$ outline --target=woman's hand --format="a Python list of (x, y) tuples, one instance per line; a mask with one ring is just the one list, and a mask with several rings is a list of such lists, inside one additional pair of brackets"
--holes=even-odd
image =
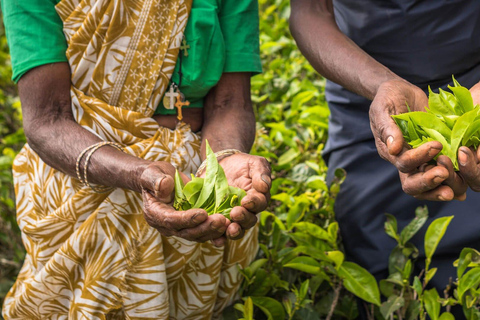
[(442, 149), (441, 143), (436, 141), (429, 142), (415, 149), (409, 149), (404, 140), (403, 135), (391, 116), (409, 111), (406, 104), (414, 111), (425, 111), (429, 99), (421, 89), (403, 80), (392, 80), (384, 83), (380, 86), (370, 108), (370, 123), (379, 155), (384, 159), (392, 163), (398, 169), (403, 190), (408, 194), (420, 199), (435, 201), (448, 201), (454, 199), (465, 200), (466, 185), (463, 179), (453, 171), (453, 166), (448, 158), (440, 156), (436, 165), (427, 165)]
[(240, 188), (246, 191), (247, 195), (242, 199), (241, 206), (234, 207), (230, 214), (232, 223), (228, 227), (226, 233), (227, 237), (231, 239), (237, 239), (242, 238), (246, 230), (254, 226), (257, 222), (257, 218), (255, 214), (265, 210), (270, 199), (271, 175), (270, 165), (266, 159), (262, 157), (245, 154), (237, 154), (224, 158), (219, 162), (225, 172), (229, 185)]
[[(174, 182), (175, 168), (170, 164), (166, 162), (153, 162), (143, 171), (140, 177), (140, 181), (144, 206), (144, 216), (149, 225), (155, 228), (164, 236), (177, 236), (191, 241), (202, 242), (213, 240), (215, 244), (220, 245), (225, 241), (222, 237), (230, 224), (230, 221), (222, 215), (218, 214), (209, 216), (205, 210), (201, 209), (192, 209), (185, 211), (176, 211), (172, 206), (174, 198)], [(182, 179), (186, 182), (190, 179), (181, 172)]]

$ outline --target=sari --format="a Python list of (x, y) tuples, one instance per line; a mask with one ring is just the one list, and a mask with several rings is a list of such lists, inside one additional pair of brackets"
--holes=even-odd
[[(175, 237), (165, 237), (144, 221), (141, 195), (133, 191), (119, 188), (103, 194), (95, 193), (78, 180), (48, 166), (27, 144), (16, 157), (13, 168), (16, 197), (17, 219), (27, 253), (20, 274), (5, 300), (3, 311), (4, 319), (202, 319), (219, 318), (223, 309), (234, 299), (241, 282), (239, 267), (244, 268), (253, 260), (258, 249), (256, 228), (250, 229), (241, 240), (227, 242), (226, 247), (218, 248), (209, 243), (198, 243)], [(200, 135), (192, 132), (187, 124), (179, 123), (174, 131), (160, 126), (151, 118), (165, 91), (173, 72), (192, 0), (63, 0), (55, 7), (64, 23), (64, 31), (68, 44), (67, 56), (72, 72), (71, 100), (74, 117), (81, 126), (105, 140), (122, 144), (127, 153), (152, 161), (167, 161), (185, 173), (195, 172), (200, 163)]]

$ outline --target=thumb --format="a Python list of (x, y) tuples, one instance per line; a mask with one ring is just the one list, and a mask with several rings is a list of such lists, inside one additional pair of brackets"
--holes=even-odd
[(174, 180), (172, 176), (164, 173), (159, 167), (150, 165), (144, 171), (141, 176), (141, 182), (142, 188), (147, 190), (151, 194), (159, 201), (163, 203), (171, 203), (174, 198)]
[(389, 108), (379, 104), (383, 103), (380, 101), (374, 101), (370, 109), (370, 119), (372, 132), (376, 138), (380, 140), (382, 144), (386, 147), (388, 154), (394, 156), (399, 154), (403, 149), (404, 145), (404, 141), (403, 134), (400, 129), (397, 125), (392, 117), (392, 115), (389, 111), (388, 112)]
[(391, 117), (389, 123), (388, 123), (383, 135), (382, 140), (387, 147), (389, 154), (394, 156), (399, 154), (403, 149), (404, 145), (404, 141), (403, 134), (394, 121)]

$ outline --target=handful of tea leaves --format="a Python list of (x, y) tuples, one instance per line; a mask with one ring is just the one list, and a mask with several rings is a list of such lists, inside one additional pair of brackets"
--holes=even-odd
[(428, 107), (425, 112), (410, 112), (392, 116), (395, 121), (400, 128), (406, 141), (414, 148), (418, 147), (429, 141), (438, 141), (444, 146), (439, 155), (445, 155), (450, 158), (456, 171), (458, 171), (458, 162), (457, 158), (458, 152), (460, 146), (472, 147), (477, 148), (480, 144), (480, 105), (473, 105), (473, 100), (470, 92), (467, 88), (463, 87), (453, 78), (454, 86), (449, 88), (452, 93), (440, 89), (438, 94), (433, 92), (429, 87)]
[(193, 208), (201, 208), (206, 210), (209, 215), (217, 213), (223, 214), (226, 218), (230, 219), (230, 213), (233, 207), (240, 205), (242, 199), (246, 194), (245, 190), (235, 187), (229, 186), (226, 176), (223, 169), (219, 164), (215, 155), (207, 142), (206, 147), (207, 162), (205, 178), (199, 178), (192, 175), (192, 179), (185, 186), (177, 170), (175, 177), (175, 193), (174, 208), (178, 210), (187, 210)]

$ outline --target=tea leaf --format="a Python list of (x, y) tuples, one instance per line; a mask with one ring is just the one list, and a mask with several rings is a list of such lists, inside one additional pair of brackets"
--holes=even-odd
[(377, 283), (375, 279), (368, 271), (356, 264), (351, 262), (344, 262), (340, 268), (338, 272), (339, 276), (343, 279), (345, 288), (349, 291), (362, 299), (366, 301), (374, 304), (380, 307), (380, 296), (378, 287)]
[(433, 288), (424, 292), (424, 300), (425, 308), (431, 320), (438, 320), (440, 314), (440, 310), (441, 306), (439, 300), (439, 296), (437, 290)]
[(281, 303), (276, 300), (272, 298), (266, 297), (257, 297), (251, 296), (250, 298), (255, 306), (256, 306), (266, 315), (268, 320), (285, 319), (285, 311)]
[(428, 228), (425, 235), (425, 245), (426, 265), (427, 270), (431, 259), (439, 243), (444, 235), (447, 228), (454, 216), (445, 217), (439, 218), (433, 221)]

